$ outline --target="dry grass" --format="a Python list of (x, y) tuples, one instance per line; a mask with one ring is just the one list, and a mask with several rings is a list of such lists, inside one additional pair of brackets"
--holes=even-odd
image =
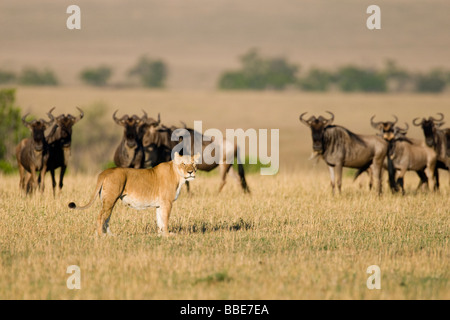
[[(309, 298), (330, 299), (449, 299), (449, 189), (447, 174), (441, 174), (442, 188), (439, 194), (414, 192), (418, 179), (412, 174), (406, 175), (407, 196), (394, 196), (387, 192), (380, 198), (368, 191), (367, 181), (352, 183), (350, 173), (345, 175), (342, 196), (331, 197), (327, 171), (323, 164), (316, 166), (306, 160), (311, 149), (310, 131), (298, 122), (299, 113), (306, 110), (318, 114), (328, 109), (336, 113), (336, 121), (359, 133), (373, 133), (369, 125), (370, 116), (375, 113), (385, 119), (395, 112), (402, 121), (410, 121), (413, 117), (448, 111), (450, 97), (446, 95), (308, 95), (296, 93), (256, 93), (182, 92), (131, 90), (117, 91), (74, 88), (52, 89), (29, 89), (18, 90), (19, 106), (34, 105), (31, 111), (40, 114), (55, 104), (60, 111), (70, 111), (77, 105), (83, 107), (94, 101), (105, 101), (111, 111), (118, 106), (127, 107), (127, 112), (137, 112), (144, 107), (153, 114), (161, 110), (164, 122), (175, 125), (181, 118), (190, 124), (194, 120), (204, 120), (204, 128), (280, 128), (280, 173), (276, 176), (248, 175), (252, 196), (243, 196), (236, 182), (230, 180), (220, 197), (215, 194), (219, 181), (218, 175), (201, 175), (192, 183), (193, 193), (189, 197), (184, 190), (173, 209), (170, 227), (177, 236), (166, 239), (156, 236), (155, 210), (135, 211), (119, 203), (113, 213), (111, 227), (116, 236), (109, 238), (95, 238), (94, 231), (99, 204), (84, 212), (70, 212), (66, 205), (73, 199), (85, 204), (92, 191), (96, 175), (82, 175), (69, 171), (62, 194), (55, 200), (51, 195), (49, 176), (45, 195), (26, 198), (19, 193), (17, 176), (0, 176), (0, 298), (61, 299), (301, 299)], [(66, 288), (66, 268), (70, 265), (81, 266), (82, 289), (73, 291)], [(366, 268), (371, 265), (380, 265), (382, 290), (368, 290)], [(410, 128), (412, 136), (421, 137), (420, 129)], [(92, 164), (94, 171), (99, 171), (99, 164)]]
[[(404, 197), (387, 194), (380, 198), (346, 179), (343, 195), (334, 198), (330, 195), (327, 176), (319, 168), (308, 172), (298, 171), (273, 177), (249, 176), (248, 180), (253, 192), (251, 196), (243, 196), (236, 184), (230, 182), (218, 198), (215, 194), (219, 181), (217, 176), (201, 176), (192, 183), (193, 193), (189, 197), (184, 190), (173, 209), (170, 227), (177, 235), (167, 239), (156, 236), (155, 210), (137, 211), (118, 204), (112, 216), (111, 227), (116, 237), (100, 238), (94, 237), (95, 219), (100, 203), (85, 212), (72, 212), (67, 207), (67, 203), (75, 199), (85, 203), (92, 191), (93, 176), (69, 176), (64, 191), (55, 201), (48, 189), (44, 195), (23, 200), (17, 188), (17, 177), (3, 177), (0, 201), (0, 298), (7, 299), (294, 299), (449, 299), (448, 241), (449, 231), (448, 186), (439, 194), (411, 192)], [(82, 289), (73, 291), (66, 289), (66, 268), (72, 264), (80, 266), (82, 274)], [(381, 267), (381, 290), (370, 291), (366, 287), (367, 267), (375, 264)]]

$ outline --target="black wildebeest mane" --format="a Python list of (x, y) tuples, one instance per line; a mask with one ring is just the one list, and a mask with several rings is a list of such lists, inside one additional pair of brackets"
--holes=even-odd
[(337, 125), (330, 125), (324, 128), (324, 139), (327, 145), (331, 145), (339, 147), (343, 144), (350, 143), (358, 144), (364, 147), (367, 147), (366, 143), (362, 139), (361, 137), (347, 129), (341, 126)]

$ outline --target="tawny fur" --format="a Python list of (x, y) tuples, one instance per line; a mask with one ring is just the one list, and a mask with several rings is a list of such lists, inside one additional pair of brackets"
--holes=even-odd
[(78, 208), (74, 202), (69, 203), (69, 208), (74, 209), (88, 209), (93, 203), (99, 194), (102, 204), (102, 208), (97, 219), (97, 231), (99, 235), (110, 233), (109, 226), (109, 220), (113, 209), (118, 199), (120, 199), (127, 205), (136, 209), (144, 209), (152, 207), (156, 207), (158, 230), (164, 235), (168, 235), (168, 222), (172, 207), (173, 202), (177, 199), (182, 186), (186, 181), (195, 179), (196, 165), (199, 155), (193, 156), (180, 156), (176, 153), (173, 161), (162, 163), (153, 168), (145, 169), (123, 168), (113, 168), (103, 171), (98, 177), (95, 191), (87, 205)]

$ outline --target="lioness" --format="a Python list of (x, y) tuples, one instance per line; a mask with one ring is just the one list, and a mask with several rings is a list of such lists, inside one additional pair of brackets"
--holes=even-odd
[(95, 191), (89, 203), (82, 207), (77, 207), (74, 202), (69, 203), (69, 208), (81, 210), (89, 208), (94, 202), (98, 194), (102, 202), (102, 208), (97, 219), (97, 231), (99, 235), (111, 234), (109, 227), (109, 222), (112, 211), (118, 199), (120, 199), (130, 207), (137, 209), (145, 209), (151, 207), (156, 207), (157, 223), (159, 231), (162, 235), (168, 235), (168, 222), (173, 202), (178, 198), (182, 185), (187, 181), (194, 179), (197, 168), (197, 163), (200, 155), (190, 156), (181, 156), (176, 152), (172, 161), (162, 163), (153, 168), (145, 169), (123, 168), (114, 168), (108, 169), (99, 174)]

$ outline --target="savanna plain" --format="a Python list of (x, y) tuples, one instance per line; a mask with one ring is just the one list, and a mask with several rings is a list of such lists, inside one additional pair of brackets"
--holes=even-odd
[[(180, 120), (193, 127), (193, 120), (203, 120), (203, 128), (280, 129), (280, 170), (276, 176), (263, 176), (248, 166), (247, 180), (252, 195), (244, 195), (231, 176), (221, 194), (217, 194), (220, 178), (217, 173), (206, 174), (199, 172), (188, 194), (184, 188), (172, 211), (169, 229), (176, 235), (166, 238), (157, 236), (155, 210), (136, 211), (118, 203), (111, 217), (111, 228), (115, 236), (102, 238), (95, 236), (95, 219), (100, 207), (99, 200), (89, 210), (74, 212), (67, 208), (69, 201), (85, 204), (93, 191), (97, 175), (102, 169), (102, 163), (89, 163), (87, 170), (76, 170), (78, 162), (88, 157), (82, 145), (77, 145), (76, 135), (89, 128), (83, 127), (82, 120), (74, 128), (73, 154), (62, 192), (53, 197), (48, 174), (45, 192), (26, 197), (19, 191), (19, 178), (17, 174), (0, 176), (0, 298), (5, 299), (449, 299), (449, 181), (447, 172), (441, 172), (441, 188), (439, 192), (415, 191), (419, 180), (414, 173), (406, 176), (406, 196), (394, 195), (388, 190), (386, 172), (383, 178), (384, 194), (380, 197), (368, 189), (367, 175), (353, 182), (353, 171), (345, 170), (342, 195), (332, 196), (326, 166), (308, 160), (311, 149), (311, 132), (297, 120), (301, 112), (318, 115), (328, 110), (335, 114), (335, 122), (357, 133), (374, 134), (369, 118), (375, 114), (381, 120), (397, 115), (401, 124), (409, 122), (409, 136), (424, 139), (421, 130), (411, 125), (412, 118), (442, 113), (449, 119), (450, 95), (417, 95), (309, 94), (294, 92), (235, 93), (210, 91), (156, 91), (136, 89), (90, 89), (82, 87), (55, 88), (18, 88), (17, 104), (41, 118), (51, 107), (56, 106), (55, 113), (76, 112), (75, 105), (88, 111), (100, 103), (105, 106), (100, 116), (113, 129), (112, 112), (141, 114), (141, 108), (154, 118), (160, 111), (162, 123), (178, 125)], [(367, 289), (367, 267), (377, 264), (381, 270), (381, 290)], [(81, 290), (69, 290), (66, 285), (69, 265), (78, 265), (81, 271)], [(117, 145), (123, 129), (117, 126)]]

